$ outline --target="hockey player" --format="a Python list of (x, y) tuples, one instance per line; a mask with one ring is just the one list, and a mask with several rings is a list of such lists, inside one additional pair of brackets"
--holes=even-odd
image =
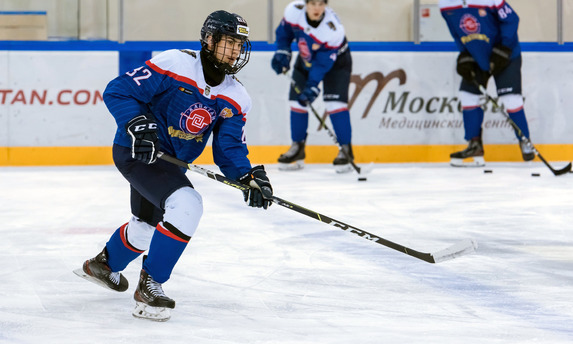
[[(338, 141), (343, 149), (353, 158), (351, 142), (351, 125), (347, 102), (352, 63), (344, 28), (333, 10), (327, 6), (327, 0), (298, 0), (287, 5), (282, 21), (276, 30), (276, 39), (277, 49), (272, 59), (271, 66), (277, 74), (286, 73), (290, 68), (292, 52), (291, 45), (293, 41), (298, 45), (299, 53), (294, 65), (292, 76), (301, 91), (299, 95), (291, 85), (289, 96), (292, 147), (278, 158), (280, 170), (293, 170), (302, 168), (304, 164), (308, 122), (308, 106), (320, 95), (319, 85), (321, 81), (324, 88), (323, 98)], [(340, 150), (333, 162), (338, 173), (352, 170), (346, 155)]]
[[(511, 119), (516, 123), (526, 137), (529, 138), (529, 130), (523, 107), (521, 80), (521, 69), (522, 61), (520, 45), (517, 34), (519, 18), (511, 6), (504, 0), (440, 0), (439, 5), (444, 18), (460, 52), (457, 59), (457, 73), (462, 76), (459, 96), (462, 103), (465, 138), (470, 143), (466, 149), (451, 154), (451, 165), (456, 166), (465, 166), (463, 160), (469, 158), (473, 158), (472, 166), (483, 166), (485, 163), (483, 158), (484, 152), (482, 141), (482, 125), (484, 113), (480, 103), (480, 92), (475, 83), (486, 86), (489, 78), (493, 76), (499, 97)], [(531, 147), (519, 140), (523, 160), (528, 161), (534, 159), (535, 155)]]
[(201, 51), (168, 50), (147, 61), (144, 65), (111, 81), (103, 94), (105, 103), (118, 125), (113, 147), (114, 164), (131, 185), (131, 219), (116, 230), (98, 255), (86, 261), (77, 273), (83, 277), (113, 290), (122, 292), (128, 289), (128, 281), (121, 273), (129, 263), (146, 251), (140, 276), (134, 295), (136, 306), (133, 316), (160, 321), (168, 320), (176, 302), (164, 293), (161, 285), (168, 280), (175, 265), (197, 228), (203, 211), (202, 198), (185, 175), (186, 170), (156, 158), (159, 150), (191, 163), (202, 153), (211, 134), (214, 161), (228, 178), (236, 179), (252, 187), (244, 196), (249, 206), (266, 208), (271, 204), (272, 188), (263, 166), (251, 167), (244, 132), (246, 116), (251, 107), (251, 100), (245, 89), (233, 75), (246, 65), (250, 57), (249, 27), (241, 16), (224, 11), (215, 11), (208, 16), (201, 30)]

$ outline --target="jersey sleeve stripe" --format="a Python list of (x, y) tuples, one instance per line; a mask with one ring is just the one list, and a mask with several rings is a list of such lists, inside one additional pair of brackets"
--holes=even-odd
[(161, 74), (166, 75), (178, 81), (181, 81), (186, 83), (194, 87), (199, 90), (201, 94), (204, 94), (204, 89), (199, 88), (197, 84), (194, 80), (191, 79), (177, 74), (167, 70), (164, 70), (151, 62), (149, 60), (145, 63), (156, 72)]
[[(191, 79), (161, 68), (149, 61), (146, 61), (146, 64), (156, 72), (161, 74), (166, 75), (178, 81), (184, 82), (198, 89), (201, 94), (204, 95), (204, 89), (201, 89), (194, 80)], [(220, 94), (218, 95), (211, 95), (209, 99), (214, 99), (219, 98), (223, 99), (229, 103), (237, 109), (240, 114), (244, 115), (241, 106), (235, 101), (229, 97)]]
[(226, 101), (236, 108), (237, 109), (239, 114), (242, 115), (243, 115), (243, 121), (246, 121), (245, 116), (247, 114), (244, 114), (241, 107), (237, 102), (230, 98), (224, 95), (218, 95), (215, 97), (220, 98)]
[(498, 9), (502, 8), (505, 4), (505, 0), (502, 0), (499, 5), (497, 5), (493, 6), (497, 9)]

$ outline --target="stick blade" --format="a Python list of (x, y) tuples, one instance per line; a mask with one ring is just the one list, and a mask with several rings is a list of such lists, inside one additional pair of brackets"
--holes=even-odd
[(375, 163), (371, 162), (369, 164), (362, 166), (360, 166), (360, 170), (359, 175), (366, 175), (370, 173), (371, 173), (374, 168), (374, 164)]
[(447, 248), (431, 254), (434, 259), (434, 262), (437, 263), (453, 259), (457, 257), (475, 252), (478, 246), (476, 241), (472, 239), (466, 239), (451, 246)]
[(556, 176), (568, 173), (571, 171), (572, 167), (572, 163), (571, 162), (563, 168), (559, 170), (553, 170), (554, 175)]

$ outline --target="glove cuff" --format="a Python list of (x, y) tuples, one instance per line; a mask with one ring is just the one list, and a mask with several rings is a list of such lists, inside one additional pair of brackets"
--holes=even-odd
[(139, 114), (141, 115), (136, 116), (128, 121), (125, 126), (126, 131), (128, 130), (129, 126), (133, 125), (132, 124), (142, 120), (147, 120), (151, 119), (151, 118), (144, 114)]
[(492, 48), (492, 53), (494, 53), (504, 58), (509, 60), (511, 56), (512, 51), (510, 48), (503, 46), (496, 46)]
[(292, 54), (291, 51), (283, 49), (278, 49), (280, 50), (276, 50), (277, 55), (278, 54), (282, 54), (288, 56), (290, 58)]

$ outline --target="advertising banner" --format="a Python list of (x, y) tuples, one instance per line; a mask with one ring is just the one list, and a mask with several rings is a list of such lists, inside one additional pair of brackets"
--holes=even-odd
[[(456, 52), (355, 52), (353, 56), (353, 68), (349, 101), (353, 131), (353, 144), (358, 145), (436, 145), (464, 143), (462, 114), (458, 96), (458, 90), (461, 79), (455, 72)], [(573, 74), (572, 53), (525, 53), (523, 59), (523, 95), (525, 99), (525, 109), (533, 142), (552, 144), (573, 144), (573, 117), (568, 115), (568, 109), (573, 108), (573, 97), (569, 96), (568, 80)], [(287, 76), (277, 76), (270, 68), (271, 53), (260, 53), (255, 56), (239, 77), (253, 96), (254, 106), (248, 120), (248, 139), (256, 145), (290, 144), (287, 97), (290, 80)], [(518, 143), (505, 117), (497, 110), (486, 104), (486, 112), (483, 127), (483, 142), (494, 144)], [(332, 141), (326, 134), (317, 132), (320, 123), (312, 118), (309, 127), (309, 144), (328, 144)], [(313, 105), (322, 116), (324, 107), (320, 98)], [(490, 94), (496, 95), (495, 82), (491, 79), (487, 89)]]
[[(103, 103), (102, 94), (108, 82), (118, 75), (118, 53), (114, 51), (2, 51), (0, 55), (0, 137), (0, 160), (6, 156), (6, 150), (27, 147), (66, 147), (70, 148), (95, 147), (110, 148), (117, 126)], [(350, 105), (353, 145), (359, 149), (363, 146), (425, 146), (464, 145), (462, 116), (458, 96), (460, 78), (455, 72), (456, 52), (364, 52), (353, 52), (353, 68), (350, 89)], [(523, 93), (532, 141), (536, 144), (573, 145), (573, 119), (569, 112), (573, 105), (569, 84), (573, 71), (573, 53), (528, 52), (523, 54)], [(236, 76), (246, 87), (253, 100), (253, 107), (247, 118), (246, 134), (249, 145), (253, 147), (278, 147), (282, 150), (290, 144), (290, 111), (287, 98), (290, 80), (288, 75), (276, 75), (269, 66), (273, 52), (254, 51), (249, 64)], [(517, 140), (510, 126), (499, 111), (486, 104), (487, 109), (483, 129), (484, 144), (516, 144)], [(311, 113), (307, 142), (308, 146), (333, 146), (332, 140)], [(320, 97), (313, 105), (331, 128), (330, 122), (324, 112), (324, 105)], [(495, 84), (491, 80), (487, 91), (495, 96)]]

